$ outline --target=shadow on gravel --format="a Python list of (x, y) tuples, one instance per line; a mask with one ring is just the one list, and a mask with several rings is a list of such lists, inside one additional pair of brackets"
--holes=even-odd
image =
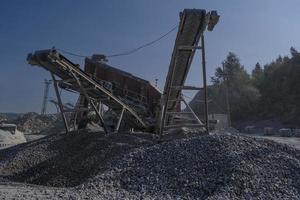
[(0, 177), (8, 179), (17, 182), (24, 182), (34, 184), (61, 187), (70, 187), (78, 185), (97, 174), (101, 173), (107, 169), (107, 165), (109, 161), (128, 152), (133, 149), (142, 146), (149, 146), (153, 145), (154, 141), (151, 137), (126, 134), (114, 134), (106, 136), (102, 133), (81, 133), (71, 133), (67, 135), (61, 134), (48, 136), (39, 140), (28, 143), (16, 148), (7, 150), (6, 152), (0, 152), (0, 155), (8, 155), (0, 161)]
[[(74, 189), (90, 196), (92, 192), (95, 197), (103, 197), (103, 199), (121, 199), (111, 197), (128, 197), (128, 199), (142, 199), (147, 196), (151, 199), (267, 199), (300, 199), (300, 150), (268, 140), (258, 139), (243, 136), (225, 135), (210, 135), (185, 139), (178, 139), (158, 142), (148, 134), (114, 134), (106, 136), (100, 133), (85, 133), (81, 132), (64, 135), (59, 134), (47, 137), (34, 142), (6, 150), (7, 155), (0, 162), (0, 179), (5, 178), (13, 181), (60, 187), (79, 186)], [(5, 155), (0, 150), (0, 156)]]

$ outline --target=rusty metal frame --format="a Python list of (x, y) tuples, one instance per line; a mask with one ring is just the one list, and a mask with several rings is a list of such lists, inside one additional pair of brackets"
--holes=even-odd
[(204, 36), (203, 34), (201, 38), (202, 54), (202, 65), (203, 83), (204, 101), (204, 106), (205, 124), (206, 132), (208, 135), (209, 131), (209, 127), (208, 110), (208, 102), (207, 89), (207, 85), (206, 68), (206, 63), (205, 46), (205, 41)]
[(59, 93), (57, 82), (57, 81), (54, 74), (52, 72), (51, 75), (52, 78), (55, 91), (58, 103), (58, 104), (60, 111), (62, 117), (66, 132), (67, 134), (70, 130), (69, 129), (69, 127), (65, 114), (62, 102), (61, 97)]
[(108, 96), (113, 100), (123, 107), (124, 108), (132, 115), (136, 118), (139, 123), (144, 127), (148, 127), (147, 126), (143, 121), (137, 114), (136, 112), (119, 99), (113, 95), (108, 91), (86, 75), (82, 73), (78, 70), (75, 69), (67, 63), (62, 60), (63, 61), (59, 61), (58, 59), (55, 59), (55, 62), (66, 67), (66, 68), (70, 70), (71, 69), (74, 74), (75, 71), (79, 78), (82, 78), (86, 80), (91, 83), (94, 87), (102, 92)]
[(121, 112), (120, 115), (119, 119), (118, 120), (117, 125), (115, 129), (115, 132), (118, 132), (122, 121), (125, 110), (125, 108), (123, 107)]
[(72, 70), (72, 69), (69, 68), (69, 72), (70, 72), (80, 88), (81, 92), (84, 96), (88, 102), (92, 107), (96, 113), (96, 115), (97, 115), (102, 126), (106, 134), (107, 132), (108, 134), (108, 131), (105, 125), (104, 120), (97, 108), (95, 104), (91, 98), (89, 96), (82, 84), (78, 78)]
[[(162, 113), (160, 118), (159, 129), (159, 133), (161, 138), (165, 129), (174, 128), (181, 127), (179, 126), (194, 127), (205, 127), (205, 130), (208, 135), (209, 131), (208, 109), (207, 86), (206, 68), (205, 51), (205, 46), (204, 33), (201, 37), (201, 46), (188, 46), (178, 47), (176, 51), (176, 55), (178, 51), (184, 51), (188, 50), (192, 51), (201, 50), (202, 64), (201, 68), (202, 68), (203, 87), (186, 86), (182, 85), (178, 86), (173, 86), (173, 82), (175, 73), (175, 67), (172, 67), (170, 84), (170, 88), (171, 89), (167, 90), (167, 94), (164, 94), (163, 98), (163, 102), (165, 102), (162, 107)], [(168, 99), (170, 98), (170, 94), (172, 89), (175, 90), (180, 91), (181, 94), (183, 90), (193, 90), (197, 91), (203, 90), (204, 94), (204, 122), (201, 121), (197, 116), (193, 110), (188, 104), (185, 100), (182, 95), (178, 97), (180, 99)], [(168, 102), (171, 102), (169, 101), (183, 102), (190, 111), (190, 112), (197, 122), (196, 124), (174, 125), (170, 125), (170, 123), (166, 121), (170, 121), (170, 116), (173, 115), (181, 115), (181, 112), (167, 112), (168, 106)], [(176, 62), (177, 58), (175, 55), (175, 62), (174, 66), (176, 66)], [(167, 120), (167, 115), (168, 115), (168, 119)], [(182, 113), (185, 114), (187, 113)]]

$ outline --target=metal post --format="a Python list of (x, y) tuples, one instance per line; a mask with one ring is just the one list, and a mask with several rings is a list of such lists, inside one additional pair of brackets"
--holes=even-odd
[(231, 120), (230, 109), (229, 96), (228, 81), (228, 75), (229, 74), (225, 73), (225, 67), (223, 62), (222, 66), (223, 70), (223, 78), (225, 89), (226, 100), (227, 114), (228, 126), (231, 127)]
[(98, 108), (99, 108), (99, 112), (101, 115), (102, 117), (104, 113), (103, 109), (103, 105), (101, 101), (99, 101)]
[(77, 130), (77, 126), (76, 128), (77, 124), (77, 117), (78, 113), (79, 112), (75, 111), (74, 120), (73, 125), (74, 123), (73, 127), (74, 125), (74, 130)]
[(48, 99), (49, 91), (49, 87), (51, 83), (51, 80), (49, 80), (45, 79), (44, 82), (45, 86), (44, 91), (43, 102), (41, 112), (42, 115), (45, 115), (46, 113)]
[(92, 100), (89, 99), (88, 101), (89, 101), (96, 113), (101, 123), (101, 125), (102, 125), (104, 130), (107, 135), (108, 131), (105, 125), (104, 120), (101, 115), (97, 109), (97, 108)]
[(203, 34), (201, 38), (202, 54), (202, 61), (203, 77), (203, 86), (204, 96), (204, 100), (205, 108), (204, 106), (205, 114), (205, 122), (206, 132), (208, 135), (209, 131), (209, 126), (208, 113), (208, 109), (207, 92), (207, 85), (206, 72), (206, 68), (205, 51), (205, 45), (204, 36)]
[(98, 117), (103, 128), (106, 134), (108, 133), (108, 132), (105, 125), (104, 121), (95, 104), (94, 103), (89, 97), (86, 91), (79, 80), (76, 76), (72, 71), (70, 68), (69, 70), (73, 77), (76, 81), (79, 87), (80, 87), (81, 93), (83, 93), (83, 94), (88, 102), (89, 103), (91, 104)]
[(61, 114), (64, 124), (66, 131), (67, 134), (69, 132), (69, 128), (68, 125), (67, 120), (64, 113), (62, 101), (60, 96), (57, 84), (57, 82), (53, 73), (51, 73), (51, 74), (53, 81), (54, 86), (56, 95), (57, 97), (58, 104)]
[(123, 116), (125, 109), (123, 106), (121, 113), (116, 127), (115, 132), (118, 132), (120, 127), (120, 126)]

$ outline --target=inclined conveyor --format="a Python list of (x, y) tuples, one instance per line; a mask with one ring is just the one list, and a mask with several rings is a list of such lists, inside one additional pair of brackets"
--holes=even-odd
[[(182, 90), (201, 90), (202, 88), (193, 87), (184, 85), (188, 73), (196, 50), (202, 50), (203, 76), (204, 81), (203, 86), (206, 97), (206, 82), (205, 59), (204, 39), (203, 34), (206, 28), (211, 32), (219, 18), (216, 11), (207, 12), (201, 9), (185, 9), (180, 15), (180, 22), (174, 47), (163, 93), (162, 102), (162, 112), (159, 121), (160, 133), (162, 134), (165, 128), (176, 128), (182, 126), (181, 124), (170, 125), (174, 120), (174, 114), (176, 115), (180, 114), (181, 110), (180, 105), (183, 100), (185, 104), (190, 110), (190, 114), (195, 118), (196, 123), (190, 124), (186, 124), (183, 126), (196, 127), (205, 127), (208, 129), (207, 123), (208, 121), (207, 116), (205, 122), (203, 124), (182, 97)], [(202, 40), (201, 42), (203, 46), (198, 46), (199, 41), (202, 36)], [(207, 115), (207, 107), (206, 109), (206, 117)]]
[(143, 116), (145, 119), (145, 113), (139, 113), (121, 100), (121, 99), (115, 96), (112, 92), (105, 88), (102, 84), (92, 77), (83, 71), (78, 65), (73, 63), (62, 55), (55, 49), (45, 50), (37, 51), (32, 54), (29, 54), (27, 59), (29, 64), (33, 65), (37, 65), (47, 70), (52, 74), (60, 78), (59, 82), (61, 87), (77, 92), (84, 95), (86, 93), (88, 97), (92, 100), (101, 101), (105, 105), (112, 109), (119, 110), (126, 111), (125, 114), (133, 116), (124, 118), (126, 120), (131, 124), (137, 128), (146, 129), (147, 125), (144, 121)]

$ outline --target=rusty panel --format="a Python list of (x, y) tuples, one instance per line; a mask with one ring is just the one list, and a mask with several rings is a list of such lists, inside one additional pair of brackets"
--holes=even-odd
[(161, 98), (161, 94), (155, 87), (150, 84), (150, 82), (123, 71), (110, 66), (108, 64), (104, 63), (97, 62), (87, 58), (85, 61), (85, 72), (98, 79), (113, 83), (113, 93), (122, 97), (125, 98), (125, 96), (132, 98), (139, 99), (140, 102), (146, 105), (147, 108), (150, 113), (154, 114), (155, 110), (158, 106)]

